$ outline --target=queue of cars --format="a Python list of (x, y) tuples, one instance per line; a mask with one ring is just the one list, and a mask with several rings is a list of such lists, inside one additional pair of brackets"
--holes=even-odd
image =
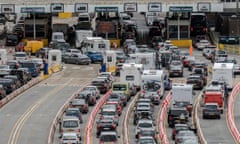
[[(6, 97), (6, 96), (24, 85), (33, 78), (34, 78), (40, 75), (42, 68), (43, 64), (43, 60), (41, 59), (38, 60), (38, 59), (33, 60), (27, 58), (25, 54), (24, 57), (24, 59), (18, 59), (17, 56), (21, 55), (22, 57), (22, 54), (18, 53), (15, 54), (15, 59), (13, 60), (9, 60), (5, 63), (7, 64), (1, 64), (0, 67), (0, 91), (0, 100)], [(39, 61), (37, 62), (36, 60), (37, 60)], [(40, 60), (40, 64), (39, 62)]]

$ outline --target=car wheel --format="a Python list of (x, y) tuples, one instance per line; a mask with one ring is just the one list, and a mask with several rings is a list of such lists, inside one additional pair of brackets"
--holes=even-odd
[(205, 119), (205, 116), (203, 114), (202, 119)]
[(221, 119), (221, 116), (219, 114), (218, 119)]

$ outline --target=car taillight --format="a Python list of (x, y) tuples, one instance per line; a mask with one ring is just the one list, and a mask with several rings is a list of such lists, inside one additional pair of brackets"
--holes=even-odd
[(107, 84), (104, 84), (104, 87), (107, 87)]
[(114, 125), (112, 125), (111, 128), (114, 129), (117, 127)]
[(80, 129), (78, 129), (79, 134), (80, 133)]
[(118, 118), (118, 115), (115, 115), (114, 118)]
[(161, 91), (159, 90), (158, 90), (157, 93), (159, 96)]
[(173, 119), (172, 116), (169, 116), (169, 120), (172, 120)]
[(145, 90), (140, 91), (143, 93), (145, 93)]
[(207, 30), (207, 28), (203, 28), (203, 31), (206, 32)]
[(97, 129), (101, 129), (101, 126), (99, 125), (98, 124)]

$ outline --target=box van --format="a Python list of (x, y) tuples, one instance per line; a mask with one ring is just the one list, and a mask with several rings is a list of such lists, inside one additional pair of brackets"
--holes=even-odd
[(80, 135), (80, 122), (79, 118), (72, 116), (64, 116), (60, 122), (60, 133), (62, 134), (68, 132), (74, 132), (78, 134), (79, 137)]
[(34, 40), (30, 41), (27, 41), (25, 46), (24, 47), (24, 51), (29, 52), (32, 54), (34, 54), (42, 48), (44, 47), (44, 43), (41, 41)]
[(155, 53), (137, 53), (133, 54), (129, 54), (129, 58), (128, 62), (130, 63), (143, 64), (144, 69), (155, 69), (156, 67), (156, 63), (155, 65), (156, 60), (156, 56)]

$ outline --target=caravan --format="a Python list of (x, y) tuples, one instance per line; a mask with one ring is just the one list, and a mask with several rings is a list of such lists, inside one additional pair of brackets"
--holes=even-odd
[(135, 87), (136, 87), (137, 92), (139, 90), (140, 90), (142, 79), (141, 81), (141, 77), (143, 70), (143, 65), (141, 64), (129, 63), (131, 64), (127, 63), (124, 63), (121, 70), (120, 71), (120, 81), (123, 82), (127, 82), (131, 85)]
[(102, 38), (103, 37), (86, 37), (82, 42), (82, 52), (85, 53), (89, 51), (91, 51), (102, 52), (102, 53), (106, 50), (110, 50), (110, 41)]
[(156, 69), (156, 63), (155, 65), (156, 60), (156, 56), (155, 53), (136, 53), (134, 54), (129, 54), (129, 57), (128, 62), (130, 63), (143, 64), (144, 69), (152, 69), (152, 70)]
[(142, 76), (141, 75), (142, 81), (142, 89), (143, 95), (149, 96), (151, 97), (153, 102), (159, 104), (159, 103), (160, 98), (163, 98), (165, 89), (164, 86), (164, 80), (165, 74), (163, 70), (144, 70)]

